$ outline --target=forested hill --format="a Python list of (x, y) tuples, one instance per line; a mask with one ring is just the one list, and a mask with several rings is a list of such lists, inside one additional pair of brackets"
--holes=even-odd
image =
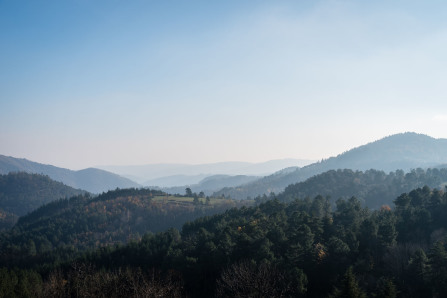
[(10, 173), (6, 175), (0, 175), (0, 229), (11, 227), (15, 222), (19, 216), (23, 216), (43, 205), (55, 200), (66, 198), (85, 193), (85, 191), (79, 190), (65, 185), (60, 182), (53, 181), (47, 176), (36, 174), (21, 173)]
[(432, 188), (444, 189), (447, 184), (447, 168), (437, 169), (438, 168), (424, 170), (419, 168), (406, 173), (400, 170), (387, 174), (383, 171), (371, 170), (363, 171), (343, 170), (332, 170), (312, 177), (303, 182), (301, 182), (287, 186), (285, 190), (277, 196), (280, 201), (289, 202), (299, 198), (314, 197), (321, 194), (324, 197), (329, 196), (333, 205), (338, 198), (348, 199), (353, 196), (357, 198), (361, 201), (363, 206), (378, 210), (383, 205), (387, 205), (392, 206), (393, 200), (401, 194), (426, 185)]
[(143, 233), (164, 231), (172, 227), (180, 229), (185, 222), (193, 220), (199, 217), (222, 212), (230, 208), (243, 205), (230, 200), (209, 198), (178, 197), (170, 196), (161, 191), (145, 189), (120, 189), (108, 192), (93, 198), (88, 194), (52, 202), (19, 219), (18, 223), (9, 231), (0, 235), (0, 251), (2, 251), (0, 263), (15, 259), (20, 259), (50, 252), (58, 249), (67, 250), (74, 252), (97, 247), (125, 243), (130, 240), (138, 240)]
[[(401, 195), (395, 199), (395, 209), (384, 208), (372, 212), (362, 207), (356, 198), (338, 201), (335, 210), (331, 210), (329, 202), (320, 196), (310, 200), (297, 200), (286, 204), (273, 199), (255, 207), (232, 209), (222, 214), (198, 219), (183, 226), (181, 233), (173, 229), (155, 235), (146, 233), (140, 241), (130, 243), (126, 246), (105, 248), (91, 252), (63, 266), (45, 267), (42, 280), (36, 271), (9, 268), (0, 270), (0, 290), (4, 293), (20, 293), (33, 290), (33, 297), (90, 297), (108, 293), (109, 297), (153, 297), (146, 293), (165, 292), (157, 296), (172, 297), (310, 297), (447, 297), (447, 241), (447, 193), (423, 187)], [(30, 255), (28, 260), (35, 262), (44, 259), (38, 255)], [(33, 245), (28, 245), (28, 254), (33, 253)], [(22, 263), (22, 268), (30, 267), (31, 263)]]
[(7, 174), (11, 172), (22, 172), (42, 174), (47, 175), (52, 179), (63, 183), (74, 188), (82, 189), (94, 193), (100, 193), (118, 188), (140, 187), (138, 184), (128, 179), (106, 171), (93, 168), (90, 168), (78, 171), (74, 171), (67, 169), (57, 167), (50, 165), (46, 165), (30, 161), (25, 159), (21, 159), (0, 155), (0, 174)]
[(358, 170), (363, 171), (371, 169), (381, 170), (386, 172), (398, 170), (400, 169), (406, 171), (417, 168), (425, 168), (432, 167), (447, 163), (447, 139), (436, 139), (425, 135), (413, 133), (403, 133), (390, 136), (374, 142), (355, 148), (337, 156), (298, 169), (292, 172), (278, 172), (274, 174), (245, 185), (223, 189), (213, 195), (218, 196), (223, 195), (238, 199), (243, 199), (273, 192), (278, 193), (284, 190), (288, 185), (304, 181), (313, 176), (330, 170), (345, 169)]

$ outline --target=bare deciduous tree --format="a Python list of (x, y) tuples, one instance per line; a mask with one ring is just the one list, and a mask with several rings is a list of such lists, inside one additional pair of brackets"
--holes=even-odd
[[(234, 264), (227, 269), (223, 271), (220, 278), (217, 282), (217, 297), (288, 297), (293, 293), (298, 295), (300, 290), (299, 287), (293, 286), (291, 281), (286, 278), (285, 274), (277, 269), (276, 267), (266, 264), (257, 265), (248, 261), (241, 261), (241, 262)], [(300, 281), (295, 282), (300, 283)]]
[(112, 271), (96, 270), (92, 265), (81, 263), (73, 263), (72, 268), (65, 276), (59, 271), (52, 272), (44, 284), (43, 297), (102, 297), (106, 298), (119, 297), (182, 297), (182, 286), (181, 279), (172, 272), (163, 277), (160, 273), (154, 270), (149, 274), (144, 273), (140, 268), (134, 269), (129, 268)]

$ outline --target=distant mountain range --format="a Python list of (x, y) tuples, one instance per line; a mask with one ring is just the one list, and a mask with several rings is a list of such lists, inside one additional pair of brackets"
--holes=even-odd
[[(214, 192), (214, 196), (230, 196), (236, 199), (243, 199), (273, 192), (278, 193), (284, 190), (286, 186), (303, 181), (313, 176), (330, 170), (347, 169), (363, 171), (373, 169), (388, 172), (400, 169), (407, 171), (411, 169), (435, 167), (447, 164), (447, 139), (436, 139), (425, 135), (413, 133), (403, 133), (386, 137), (382, 139), (350, 150), (337, 156), (311, 164), (310, 160), (287, 159), (270, 161), (262, 163), (228, 162), (195, 165), (177, 164), (161, 164), (137, 166), (103, 166), (102, 169), (92, 168), (76, 171), (65, 169), (21, 159), (0, 155), (0, 174), (6, 174), (12, 172), (22, 172), (43, 174), (74, 188), (86, 190), (93, 193), (101, 193), (112, 189), (148, 186), (152, 187), (156, 186), (168, 192), (183, 193), (186, 185), (196, 192), (203, 191), (209, 193)], [(122, 176), (133, 177), (134, 181)], [(265, 176), (259, 179), (255, 176)]]
[(201, 180), (199, 183), (195, 184), (181, 186), (160, 188), (165, 192), (173, 194), (185, 194), (185, 187), (189, 187), (193, 192), (197, 193), (204, 192), (205, 195), (211, 195), (215, 192), (225, 187), (231, 187), (240, 185), (252, 182), (259, 179), (261, 177), (256, 176), (238, 175), (234, 176), (226, 175), (212, 175), (214, 176), (209, 176)]
[(238, 175), (253, 176), (266, 176), (285, 168), (292, 167), (298, 168), (315, 162), (313, 160), (295, 159), (280, 159), (260, 163), (238, 162), (225, 162), (205, 164), (190, 165), (186, 164), (156, 164), (129, 166), (97, 166), (97, 168), (112, 172), (137, 182), (145, 186), (151, 186), (168, 187), (197, 184), (204, 178), (216, 175), (223, 175), (234, 176)]
[[(0, 174), (7, 174), (11, 172), (22, 172), (48, 175), (52, 179), (63, 183), (74, 188), (82, 189), (92, 193), (100, 193), (118, 188), (143, 187), (141, 186), (154, 187), (177, 193), (183, 193), (186, 186), (190, 187), (196, 192), (204, 191), (209, 194), (224, 187), (229, 187), (246, 183), (256, 180), (263, 176), (287, 167), (296, 169), (300, 166), (311, 163), (311, 160), (288, 159), (274, 160), (261, 163), (235, 162), (226, 162), (210, 164), (189, 165), (183, 164), (160, 164), (137, 166), (104, 166), (103, 169), (91, 168), (76, 171), (38, 163), (24, 159), (0, 155)], [(104, 169), (111, 169), (113, 173)]]
[(154, 186), (155, 187), (165, 188), (178, 187), (188, 186), (198, 184), (204, 179), (210, 177), (209, 174), (202, 174), (198, 175), (175, 175), (164, 177), (157, 178), (146, 181), (143, 184), (150, 187)]
[(48, 175), (52, 179), (63, 183), (77, 189), (82, 189), (92, 193), (99, 193), (118, 188), (140, 187), (140, 185), (126, 178), (120, 176), (100, 169), (92, 168), (76, 171), (57, 167), (50, 165), (46, 165), (34, 162), (28, 160), (0, 155), (0, 174), (7, 174), (11, 172), (22, 172)]
[(363, 171), (371, 169), (380, 170), (388, 172), (400, 169), (406, 171), (416, 168), (423, 168), (434, 167), (447, 163), (447, 139), (436, 139), (426, 135), (408, 132), (389, 136), (382, 139), (353, 149), (334, 157), (290, 171), (281, 171), (244, 185), (233, 187), (227, 187), (215, 193), (215, 196), (223, 195), (238, 199), (243, 199), (273, 192), (278, 193), (284, 190), (288, 185), (303, 181), (315, 175), (331, 170), (344, 169), (359, 170)]

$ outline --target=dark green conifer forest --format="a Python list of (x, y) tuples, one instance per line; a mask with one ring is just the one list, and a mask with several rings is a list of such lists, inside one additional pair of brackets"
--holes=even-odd
[(5, 175), (0, 175), (0, 230), (11, 228), (16, 222), (18, 218), (31, 212), (43, 205), (62, 198), (67, 198), (87, 192), (73, 188), (51, 179), (47, 176), (22, 172), (12, 173)]
[[(221, 213), (196, 219), (185, 223), (180, 230), (173, 228), (157, 233), (148, 233), (124, 243), (81, 249), (72, 244), (55, 248), (42, 248), (43, 242), (31, 240), (22, 244), (20, 253), (14, 255), (15, 238), (29, 230), (35, 235), (36, 239), (45, 238), (45, 230), (33, 230), (33, 214), (23, 218), (13, 230), (2, 234), (0, 297), (78, 297), (105, 296), (154, 297), (158, 296), (184, 297), (434, 297), (447, 296), (447, 193), (425, 186), (400, 195), (394, 201), (394, 206), (383, 205), (379, 210), (368, 209), (355, 197), (337, 200), (334, 209), (328, 198), (317, 196), (312, 199), (298, 199), (285, 203), (274, 198), (256, 206), (233, 208)], [(90, 200), (89, 203), (104, 201), (117, 195), (112, 192)], [(73, 198), (67, 201), (56, 202), (52, 205), (71, 203), (75, 205), (85, 198)], [(120, 195), (141, 194), (139, 190), (121, 190)], [(35, 216), (42, 220), (47, 216), (38, 210)], [(62, 221), (55, 226), (65, 225)]]

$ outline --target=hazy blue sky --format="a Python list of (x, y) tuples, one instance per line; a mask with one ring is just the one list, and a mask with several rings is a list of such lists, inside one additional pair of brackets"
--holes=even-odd
[(0, 154), (24, 158), (74, 169), (107, 164), (139, 164), (168, 162), (199, 163), (223, 161), (262, 161), (281, 158), (321, 159), (338, 154), (353, 147), (399, 132), (413, 131), (447, 139), (447, 1), (136, 1), (30, 1), (0, 0)]

